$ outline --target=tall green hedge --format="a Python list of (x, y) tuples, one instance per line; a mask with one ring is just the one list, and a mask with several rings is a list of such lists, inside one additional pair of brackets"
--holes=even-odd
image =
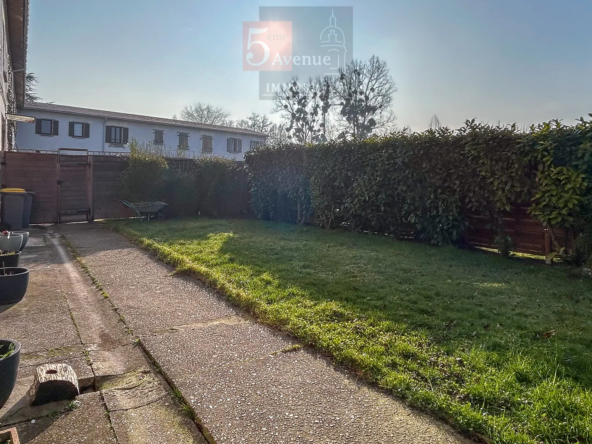
[(590, 201), (592, 178), (592, 122), (582, 120), (575, 125), (566, 127), (556, 120), (522, 131), (513, 125), (503, 127), (467, 121), (462, 128), (455, 130), (444, 128), (417, 133), (402, 131), (390, 135), (359, 141), (342, 141), (310, 146), (287, 145), (263, 147), (247, 153), (245, 157), (252, 188), (252, 206), (259, 218), (301, 223), (310, 219), (327, 228), (344, 225), (354, 230), (366, 230), (397, 235), (412, 232), (419, 238), (439, 245), (459, 241), (468, 224), (467, 214), (478, 214), (488, 217), (493, 228), (503, 234), (503, 214), (514, 205), (529, 206), (533, 216), (549, 227), (570, 227), (575, 221), (590, 213)]
[(121, 190), (120, 195), (123, 199), (133, 202), (164, 200), (168, 165), (164, 158), (155, 154), (148, 149), (145, 144), (140, 143), (133, 138), (130, 144), (130, 154), (127, 167), (122, 174), (120, 181)]
[(120, 197), (133, 202), (162, 200), (168, 204), (165, 211), (169, 217), (178, 217), (196, 215), (215, 217), (232, 217), (243, 216), (248, 213), (250, 197), (247, 176), (242, 163), (219, 157), (210, 156), (193, 159), (166, 159), (148, 148), (133, 142), (128, 165), (121, 177)]

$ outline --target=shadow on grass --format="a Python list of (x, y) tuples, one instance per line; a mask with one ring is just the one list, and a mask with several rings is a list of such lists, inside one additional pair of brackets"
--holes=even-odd
[(163, 242), (195, 261), (207, 262), (206, 266), (234, 268), (243, 266), (250, 277), (261, 280), (259, 286), (285, 289), (298, 288), (311, 300), (316, 302), (335, 301), (356, 312), (393, 322), (405, 331), (418, 332), (449, 353), (475, 348), (500, 354), (520, 352), (530, 354), (537, 359), (555, 359), (568, 375), (586, 386), (592, 385), (592, 336), (590, 332), (592, 313), (592, 279), (568, 277), (564, 270), (511, 261), (485, 253), (460, 251), (451, 247), (439, 248), (407, 242), (400, 242), (384, 237), (325, 231), (317, 228), (251, 221), (194, 220), (190, 219), (162, 225), (133, 226), (146, 235)]
[(381, 237), (256, 221), (232, 220), (183, 219), (157, 224), (118, 225), (140, 237), (139, 242), (157, 251), (162, 258), (203, 277), (267, 323), (291, 332), (303, 341), (330, 352), (336, 360), (353, 366), (369, 379), (414, 404), (444, 416), (463, 429), (480, 433), (499, 443), (554, 442), (592, 442), (589, 418), (592, 408), (591, 311), (592, 279), (568, 277), (566, 270), (519, 263), (483, 253), (433, 247)]

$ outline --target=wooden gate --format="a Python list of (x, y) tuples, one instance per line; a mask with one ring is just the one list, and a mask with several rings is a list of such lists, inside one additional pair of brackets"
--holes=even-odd
[(131, 217), (135, 214), (119, 202), (120, 176), (127, 166), (127, 158), (117, 156), (93, 155), (85, 150), (64, 149), (54, 153), (17, 152), (5, 152), (0, 170), (2, 179), (1, 187), (25, 188), (35, 192), (31, 217), (31, 222), (36, 224), (111, 218)]
[(84, 220), (93, 220), (92, 162), (87, 150), (79, 149), (59, 149), (57, 159), (57, 219), (58, 223), (65, 221)]

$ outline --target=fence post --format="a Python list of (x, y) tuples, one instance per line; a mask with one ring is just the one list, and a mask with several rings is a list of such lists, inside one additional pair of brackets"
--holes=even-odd
[(545, 228), (544, 235), (544, 246), (545, 262), (548, 266), (552, 264), (551, 251), (551, 237), (549, 232), (547, 228)]

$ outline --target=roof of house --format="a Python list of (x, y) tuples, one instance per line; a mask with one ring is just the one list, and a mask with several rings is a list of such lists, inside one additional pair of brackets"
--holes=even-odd
[(265, 137), (266, 134), (251, 130), (226, 126), (200, 123), (188, 121), (124, 113), (109, 111), (92, 109), (61, 105), (50, 103), (26, 103), (23, 109), (25, 113), (29, 110), (45, 111), (61, 113), (122, 120), (163, 125), (221, 131), (232, 133), (243, 134)]
[(6, 3), (7, 8), (6, 13), (10, 56), (10, 60), (13, 72), (15, 99), (18, 108), (22, 107), (25, 101), (26, 69), (27, 47), (28, 23), (28, 12), (29, 0), (13, 0)]

